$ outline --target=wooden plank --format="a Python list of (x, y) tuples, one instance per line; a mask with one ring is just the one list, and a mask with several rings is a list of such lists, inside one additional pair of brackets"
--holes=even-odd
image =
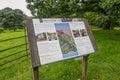
[(27, 28), (28, 38), (29, 42), (30, 52), (32, 64), (33, 67), (37, 67), (40, 66), (40, 60), (37, 46), (37, 42), (36, 42), (34, 29), (33, 24), (32, 18), (29, 18), (27, 21), (27, 25), (26, 23)]

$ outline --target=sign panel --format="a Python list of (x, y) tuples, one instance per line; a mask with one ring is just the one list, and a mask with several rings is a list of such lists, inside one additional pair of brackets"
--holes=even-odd
[[(57, 18), (48, 18), (44, 19), (32, 19), (31, 21), (32, 25), (31, 27), (27, 26), (33, 30), (30, 34), (30, 29), (28, 32), (28, 36), (32, 36), (30, 35), (32, 32), (33, 36), (34, 37), (29, 37), (29, 42), (33, 41), (31, 45), (30, 43), (30, 46), (33, 51), (31, 53), (31, 57), (34, 63), (33, 66), (37, 66), (46, 64), (54, 62), (71, 58), (85, 55), (90, 54), (98, 50), (97, 49), (97, 48), (93, 37), (87, 22), (83, 19), (77, 18), (61, 18), (63, 19)], [(37, 57), (37, 60), (35, 60), (35, 57)], [(34, 43), (34, 47), (33, 49), (33, 45)]]

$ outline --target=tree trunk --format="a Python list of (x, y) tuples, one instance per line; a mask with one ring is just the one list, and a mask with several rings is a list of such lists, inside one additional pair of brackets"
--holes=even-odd
[(109, 20), (108, 23), (107, 21), (105, 25), (103, 25), (103, 29), (105, 30), (109, 30), (110, 29), (110, 25)]
[(114, 20), (112, 19), (111, 18), (110, 25), (110, 29), (113, 30), (115, 26)]
[(115, 25), (113, 21), (114, 20), (110, 20), (108, 21), (107, 21), (105, 26), (102, 28), (105, 30), (113, 30)]

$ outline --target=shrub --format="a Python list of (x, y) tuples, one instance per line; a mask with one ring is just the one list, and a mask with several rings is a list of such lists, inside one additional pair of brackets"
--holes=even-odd
[(97, 26), (104, 28), (106, 25), (107, 20), (108, 22), (108, 17), (102, 14), (95, 12), (87, 12), (84, 14), (84, 18), (86, 18), (88, 20), (89, 24)]

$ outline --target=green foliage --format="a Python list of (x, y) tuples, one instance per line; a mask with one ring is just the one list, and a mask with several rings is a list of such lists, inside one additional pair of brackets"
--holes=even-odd
[(96, 12), (87, 12), (84, 14), (84, 18), (86, 18), (89, 22), (91, 25), (95, 25), (97, 21), (96, 22), (96, 17), (100, 17), (97, 15), (100, 15)]
[(106, 17), (104, 14), (96, 12), (87, 12), (84, 14), (84, 18), (86, 18), (89, 22), (91, 25), (99, 26), (103, 28), (105, 27), (106, 23), (109, 19), (107, 15)]
[[(106, 27), (105, 28), (109, 29), (113, 29), (116, 25), (116, 21), (117, 23), (118, 19), (120, 19), (120, 15), (119, 17), (120, 13), (120, 0), (102, 0), (99, 4), (102, 9), (103, 9), (102, 13), (105, 13), (103, 14), (109, 18), (109, 20), (107, 20), (106, 25)], [(118, 23), (119, 25), (119, 22)]]
[(1, 10), (0, 11), (0, 22), (2, 23), (0, 23), (3, 28), (6, 29), (10, 29), (15, 31), (17, 28), (22, 28), (23, 26), (23, 22), (25, 18), (25, 17), (24, 13), (20, 10), (18, 9), (12, 10), (12, 9), (8, 7), (6, 8), (5, 8)]
[(26, 0), (28, 4), (27, 6), (28, 10), (29, 8), (31, 12), (34, 16), (42, 18), (49, 17), (74, 17), (72, 16), (76, 17), (75, 13), (76, 14), (78, 14), (79, 9), (80, 5), (77, 4), (75, 0), (35, 0), (37, 1), (30, 0)]
[[(120, 13), (120, 0), (102, 0), (101, 4), (100, 2), (100, 7), (105, 10), (103, 11), (109, 16), (112, 18), (117, 17), (119, 17)], [(111, 17), (111, 15), (112, 15), (112, 16)]]
[(100, 0), (86, 0), (86, 1), (82, 3), (82, 5), (83, 9), (81, 9), (85, 11), (83, 12), (101, 12), (102, 10), (100, 6), (99, 7), (99, 3), (102, 1)]
[(32, 13), (35, 17), (43, 18), (54, 17), (60, 18), (63, 17), (61, 18), (71, 17), (69, 18), (76, 17), (83, 17), (87, 18), (92, 25), (96, 25), (102, 27), (104, 29), (112, 29), (116, 26), (119, 26), (120, 24), (119, 20), (120, 18), (120, 0), (86, 0), (88, 1), (84, 0), (80, 1), (81, 0), (26, 0), (28, 4), (27, 7)]
[(84, 17), (87, 18), (92, 25), (96, 25), (102, 27), (104, 29), (112, 29), (116, 26), (119, 26), (120, 25), (119, 23), (120, 15), (119, 17), (120, 13), (120, 1), (118, 0), (89, 0), (88, 2), (87, 0), (86, 7), (84, 4), (85, 8), (85, 10), (88, 12), (85, 12)]

